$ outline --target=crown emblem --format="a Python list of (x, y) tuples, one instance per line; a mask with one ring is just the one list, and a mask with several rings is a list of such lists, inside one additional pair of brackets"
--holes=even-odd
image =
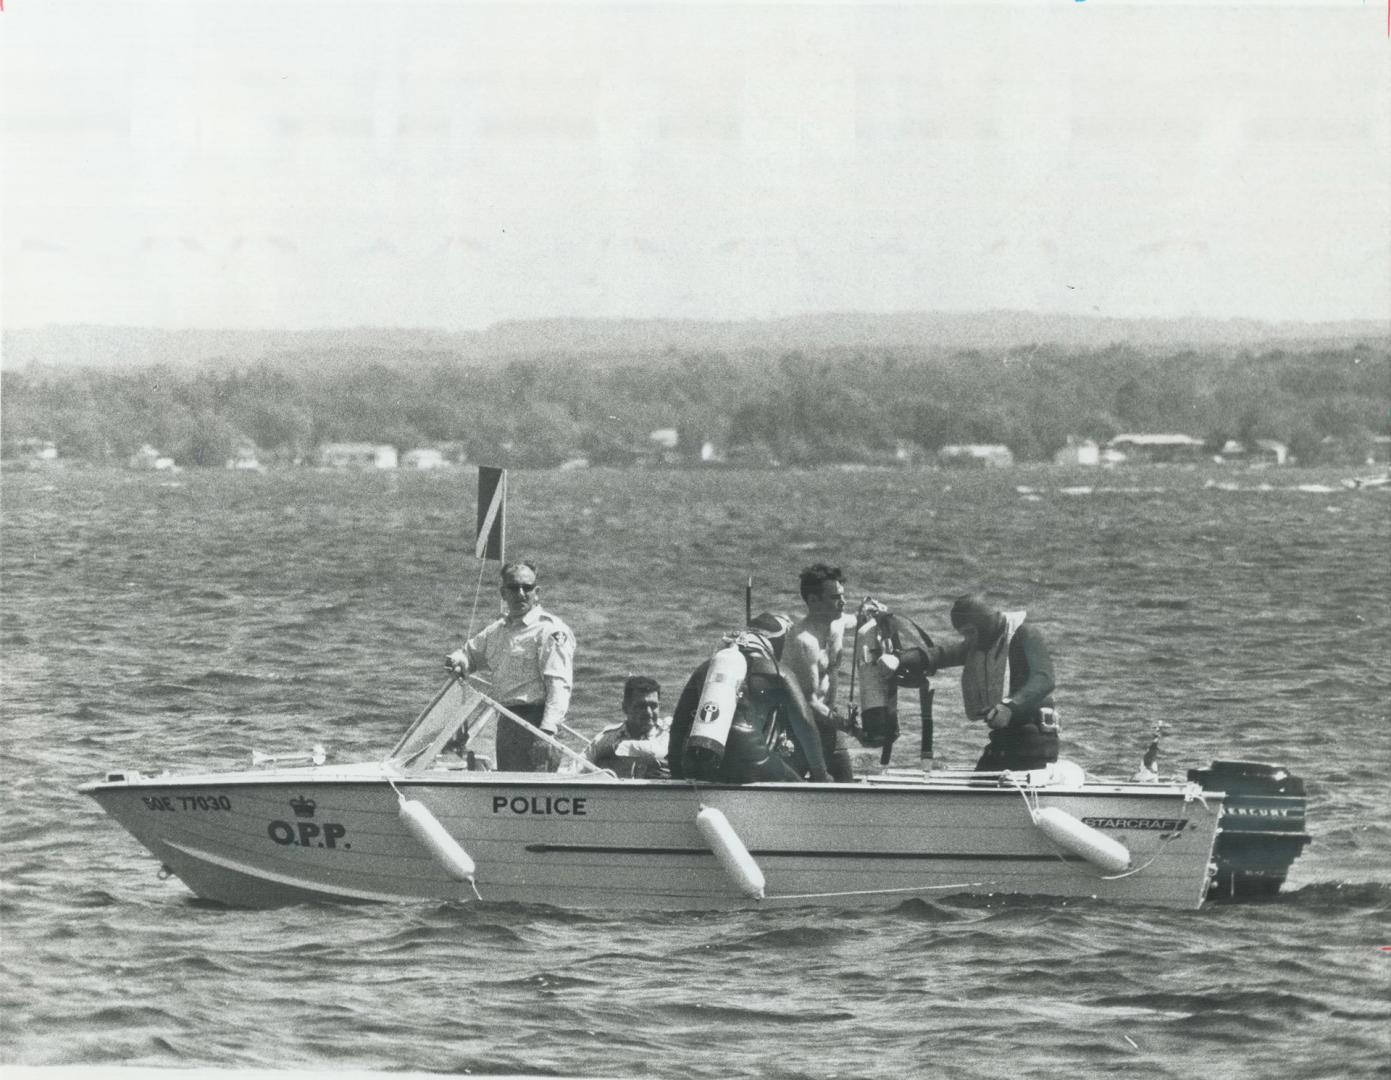
[(314, 800), (301, 796), (289, 801), (289, 803), (296, 817), (309, 818), (314, 816), (316, 808), (316, 804)]

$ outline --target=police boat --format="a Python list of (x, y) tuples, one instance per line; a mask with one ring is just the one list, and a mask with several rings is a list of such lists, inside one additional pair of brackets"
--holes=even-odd
[[(1308, 839), (1303, 784), (1280, 767), (1221, 760), (1181, 778), (1097, 779), (1067, 761), (1033, 771), (980, 774), (957, 770), (888, 768), (848, 783), (754, 782), (618, 778), (557, 741), (570, 760), (555, 774), (492, 771), (488, 738), (499, 723), (524, 723), (471, 682), (450, 680), (381, 760), (335, 763), (319, 748), (298, 761), (257, 755), (244, 770), (177, 775), (114, 771), (80, 788), (155, 856), (161, 878), (175, 877), (198, 897), (232, 906), (262, 908), (305, 902), (524, 902), (571, 908), (699, 910), (800, 905), (856, 906), (965, 893), (1035, 895), (1183, 908), (1275, 894)], [(705, 750), (719, 752), (718, 724), (702, 729)], [(930, 762), (930, 721), (923, 726), (924, 762)], [(726, 700), (738, 708), (737, 674)]]

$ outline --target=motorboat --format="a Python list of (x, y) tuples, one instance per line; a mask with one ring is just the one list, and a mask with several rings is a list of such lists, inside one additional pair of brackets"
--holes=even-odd
[(238, 907), (263, 908), (312, 901), (527, 903), (572, 908), (705, 910), (806, 905), (856, 906), (959, 894), (1034, 895), (1191, 908), (1216, 900), (1267, 897), (1276, 893), (1306, 843), (1304, 784), (1277, 765), (1219, 761), (1179, 778), (1101, 779), (1066, 761), (1028, 772), (975, 773), (964, 770), (884, 768), (847, 783), (718, 783), (617, 777), (574, 753), (559, 773), (518, 773), (493, 770), (486, 737), (500, 722), (524, 723), (479, 686), (451, 678), (382, 759), (338, 764), (320, 750), (299, 762), (255, 753), (248, 769), (174, 775), (118, 770), (80, 788), (156, 857), (162, 877), (175, 876), (198, 897)]

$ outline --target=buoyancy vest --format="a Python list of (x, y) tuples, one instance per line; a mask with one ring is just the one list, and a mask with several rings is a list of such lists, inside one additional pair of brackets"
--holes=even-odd
[[(853, 659), (858, 677), (860, 705), (860, 728), (856, 737), (866, 746), (891, 746), (899, 736), (897, 687), (922, 688), (928, 681), (928, 650), (933, 646), (930, 636), (911, 619), (881, 609), (858, 628), (856, 653)], [(888, 670), (884, 657), (892, 657), (893, 671)]]
[(1004, 612), (1005, 628), (997, 640), (984, 650), (974, 650), (966, 656), (962, 672), (961, 683), (964, 708), (967, 718), (974, 719), (985, 710), (1003, 701), (1008, 691), (1010, 675), (1010, 645), (1016, 632), (1026, 619), (1026, 611)]

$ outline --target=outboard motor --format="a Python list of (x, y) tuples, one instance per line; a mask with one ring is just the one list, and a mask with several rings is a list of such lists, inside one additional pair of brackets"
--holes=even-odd
[(1224, 812), (1215, 846), (1216, 871), (1207, 896), (1212, 900), (1243, 900), (1271, 898), (1279, 891), (1292, 864), (1312, 838), (1306, 831), (1306, 806), (1304, 782), (1280, 766), (1256, 762), (1214, 760), (1207, 769), (1189, 769), (1186, 777), (1204, 790), (1225, 792)]

